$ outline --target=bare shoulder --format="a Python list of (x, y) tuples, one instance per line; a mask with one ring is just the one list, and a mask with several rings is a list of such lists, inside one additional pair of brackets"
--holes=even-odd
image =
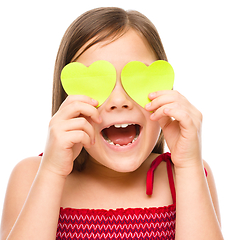
[(214, 206), (215, 211), (218, 218), (219, 223), (221, 224), (220, 214), (218, 198), (217, 191), (214, 178), (213, 173), (208, 163), (204, 160), (203, 163), (205, 168), (207, 172), (207, 180), (209, 188), (210, 194), (211, 194), (212, 202)]
[(9, 179), (9, 180), (6, 192), (2, 215), (1, 232), (1, 236), (3, 236), (5, 232), (9, 232), (20, 212), (23, 206), (29, 192), (32, 184), (36, 175), (41, 161), (41, 157), (31, 157), (23, 160), (18, 163), (14, 168)]
[(8, 189), (6, 190), (10, 191), (14, 188), (15, 195), (17, 193), (21, 195), (26, 195), (26, 191), (28, 195), (28, 192), (36, 175), (41, 161), (41, 157), (31, 157), (23, 160), (18, 163), (14, 168), (11, 174), (8, 185)]
[(13, 170), (11, 176), (11, 178), (17, 177), (19, 174), (22, 175), (26, 173), (28, 173), (26, 177), (31, 177), (37, 173), (41, 160), (41, 157), (39, 156), (35, 156), (37, 157), (31, 157), (24, 159), (17, 164)]
[(18, 202), (18, 203), (24, 201), (25, 201), (31, 186), (37, 173), (41, 161), (41, 157), (31, 157), (23, 160), (18, 163), (15, 167), (12, 172), (9, 180), (6, 194), (6, 198), (5, 202), (11, 202), (12, 198), (11, 197), (12, 195), (17, 196)]

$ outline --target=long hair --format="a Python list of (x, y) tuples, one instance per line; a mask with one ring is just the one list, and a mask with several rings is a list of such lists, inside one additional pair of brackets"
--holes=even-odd
[[(54, 115), (58, 110), (60, 106), (67, 96), (61, 84), (60, 77), (61, 72), (64, 66), (72, 61), (75, 61), (74, 57), (79, 50), (87, 43), (88, 44), (77, 57), (78, 58), (82, 53), (95, 44), (102, 41), (110, 39), (113, 41), (125, 34), (129, 29), (133, 29), (142, 34), (145, 38), (156, 55), (157, 60), (167, 60), (167, 58), (159, 35), (155, 27), (147, 17), (136, 11), (126, 11), (120, 8), (112, 7), (108, 7), (104, 8), (98, 8), (86, 12), (77, 18), (69, 27), (66, 31), (61, 41), (56, 59), (54, 71), (52, 107), (52, 115)], [(162, 154), (164, 151), (164, 137), (162, 131), (161, 132), (158, 141), (152, 152)], [(85, 161), (87, 153), (85, 149), (83, 149), (77, 158), (76, 164), (78, 169), (80, 169)]]

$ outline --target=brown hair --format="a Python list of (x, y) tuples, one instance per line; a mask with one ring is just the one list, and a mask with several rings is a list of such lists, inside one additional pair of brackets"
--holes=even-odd
[[(85, 51), (93, 45), (104, 40), (110, 39), (113, 41), (123, 35), (131, 28), (142, 34), (150, 45), (156, 55), (157, 59), (168, 61), (159, 35), (155, 27), (147, 17), (136, 11), (126, 11), (122, 9), (113, 7), (108, 7), (106, 8), (98, 8), (86, 12), (77, 18), (69, 27), (65, 33), (60, 44), (55, 64), (54, 74), (52, 108), (52, 115), (54, 115), (58, 110), (62, 102), (66, 99), (67, 95), (64, 90), (61, 84), (60, 77), (61, 71), (66, 64), (70, 63), (75, 55), (86, 43), (90, 42), (77, 58)], [(161, 131), (157, 144), (152, 151), (160, 154), (164, 152), (164, 138)], [(77, 160), (82, 163), (85, 159), (87, 154), (84, 148), (77, 158)]]

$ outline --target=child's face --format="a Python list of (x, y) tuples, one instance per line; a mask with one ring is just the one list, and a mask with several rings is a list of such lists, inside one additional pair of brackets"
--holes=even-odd
[[(107, 60), (115, 66), (117, 74), (117, 79), (115, 87), (108, 99), (98, 108), (100, 115), (103, 120), (101, 124), (97, 124), (89, 119), (88, 120), (93, 126), (95, 130), (95, 143), (91, 148), (86, 149), (91, 157), (91, 160), (118, 172), (130, 172), (136, 170), (146, 159), (150, 154), (158, 139), (160, 131), (160, 127), (158, 123), (150, 120), (151, 113), (147, 111), (129, 97), (123, 88), (120, 79), (121, 71), (126, 64), (131, 61), (140, 61), (148, 65), (157, 60), (154, 53), (144, 38), (133, 30), (129, 30), (128, 32), (114, 42), (106, 41), (98, 43), (94, 45), (83, 53), (77, 60), (87, 66), (98, 60)], [(126, 127), (127, 123), (132, 125)]]

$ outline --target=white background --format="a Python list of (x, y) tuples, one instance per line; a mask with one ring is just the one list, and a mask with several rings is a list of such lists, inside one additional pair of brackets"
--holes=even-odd
[(16, 164), (24, 158), (37, 155), (43, 152), (47, 135), (47, 128), (50, 118), (53, 69), (57, 51), (61, 38), (69, 24), (82, 13), (92, 8), (106, 6), (117, 6), (126, 9), (135, 9), (146, 15), (156, 26), (162, 39), (168, 58), (174, 69), (176, 75), (174, 88), (184, 95), (202, 112), (204, 117), (202, 134), (203, 138), (203, 157), (210, 165), (214, 174), (219, 198), (222, 220), (222, 226), (225, 239), (232, 239), (235, 234), (235, 209), (236, 195), (234, 191), (236, 182), (235, 171), (236, 128), (235, 124), (236, 58), (236, 16), (235, 12), (236, 6), (234, 0), (211, 1), (207, 0), (189, 1), (176, 0), (134, 1), (113, 1), (95, 1), (67, 0), (50, 2), (49, 0), (33, 1), (16, 0), (0, 2), (0, 84), (0, 113), (1, 142), (0, 181), (0, 215), (10, 173)]

